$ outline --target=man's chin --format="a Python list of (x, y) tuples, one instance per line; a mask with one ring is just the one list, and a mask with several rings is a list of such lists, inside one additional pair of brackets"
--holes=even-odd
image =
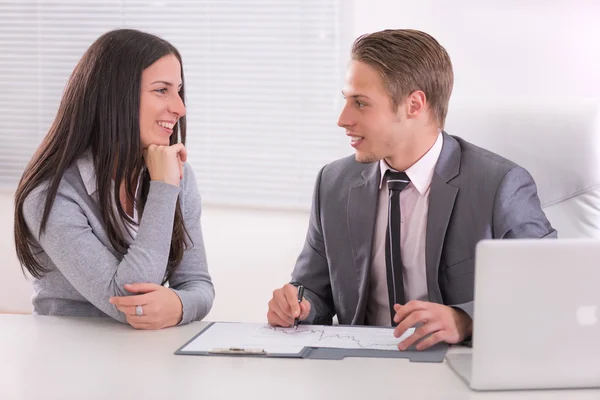
[(358, 163), (365, 164), (376, 162), (380, 160), (381, 159), (372, 154), (366, 154), (357, 152), (356, 154), (355, 152), (355, 158)]

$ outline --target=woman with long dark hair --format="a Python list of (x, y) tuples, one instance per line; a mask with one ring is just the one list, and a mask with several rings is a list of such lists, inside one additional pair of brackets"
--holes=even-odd
[(168, 42), (151, 34), (129, 29), (119, 29), (104, 34), (93, 43), (80, 60), (67, 83), (56, 117), (48, 133), (25, 170), (15, 195), (15, 240), (17, 255), (24, 270), (33, 276), (34, 294), (32, 300), (35, 314), (71, 316), (108, 316), (139, 329), (157, 329), (201, 319), (210, 311), (214, 297), (214, 289), (208, 272), (200, 222), (200, 197), (193, 172), (187, 163), (183, 68), (179, 51)]

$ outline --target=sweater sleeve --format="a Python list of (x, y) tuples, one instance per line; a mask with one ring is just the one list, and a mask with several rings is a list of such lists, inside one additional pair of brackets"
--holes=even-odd
[(169, 255), (175, 209), (180, 187), (152, 180), (136, 238), (122, 259), (117, 258), (98, 238), (92, 229), (87, 218), (74, 195), (70, 195), (68, 191), (59, 189), (48, 218), (45, 231), (40, 234), (40, 228), (46, 196), (43, 190), (32, 192), (24, 202), (23, 213), (26, 224), (39, 245), (74, 288), (93, 305), (111, 317), (125, 323), (127, 317), (108, 301), (111, 296), (131, 295), (124, 288), (125, 284), (143, 282), (161, 283), (164, 278)]
[(185, 251), (181, 264), (175, 270), (169, 282), (170, 286), (180, 298), (183, 306), (183, 315), (180, 324), (184, 324), (204, 318), (211, 309), (215, 294), (213, 285), (208, 271), (206, 255), (200, 221), (201, 213), (201, 200), (194, 174), (190, 166), (186, 162), (184, 172), (184, 185), (181, 197), (182, 212), (186, 229), (191, 239), (189, 246)]

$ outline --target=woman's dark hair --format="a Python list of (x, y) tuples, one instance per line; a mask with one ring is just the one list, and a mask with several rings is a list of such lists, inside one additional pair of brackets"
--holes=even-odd
[[(168, 42), (154, 35), (132, 29), (119, 29), (104, 34), (89, 47), (75, 68), (66, 86), (56, 117), (47, 134), (24, 171), (15, 194), (15, 218), (14, 233), (16, 252), (23, 269), (39, 279), (46, 271), (37, 259), (33, 249), (39, 248), (23, 217), (23, 204), (28, 195), (38, 186), (47, 183), (45, 205), (39, 235), (44, 232), (57, 192), (60, 181), (66, 169), (89, 150), (92, 154), (96, 177), (98, 201), (103, 221), (111, 243), (115, 250), (124, 255), (129, 246), (119, 225), (121, 221), (134, 222), (123, 209), (119, 196), (121, 181), (125, 184), (126, 196), (136, 207), (141, 217), (148, 192), (150, 177), (144, 166), (140, 137), (139, 115), (142, 71), (164, 56), (174, 55), (182, 65), (179, 51)], [(176, 209), (168, 264), (163, 284), (170, 278), (174, 270), (181, 262), (184, 251), (191, 241), (184, 225), (179, 200)], [(186, 121), (183, 115), (174, 127), (169, 144), (186, 141)], [(134, 186), (142, 173), (139, 202), (135, 200)], [(181, 71), (182, 85), (179, 96), (184, 99), (183, 66)], [(118, 215), (113, 214), (113, 201), (118, 211)]]

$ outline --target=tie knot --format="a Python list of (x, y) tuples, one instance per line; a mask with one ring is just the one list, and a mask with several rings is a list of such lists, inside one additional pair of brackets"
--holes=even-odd
[(388, 170), (385, 175), (387, 179), (388, 189), (395, 191), (400, 191), (404, 189), (410, 182), (409, 178), (405, 172), (396, 172)]

